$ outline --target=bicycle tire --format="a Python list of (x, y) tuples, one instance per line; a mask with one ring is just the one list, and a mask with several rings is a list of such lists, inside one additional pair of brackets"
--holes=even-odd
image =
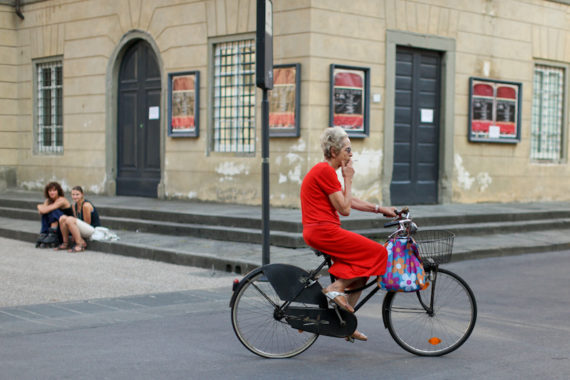
[(293, 357), (307, 350), (318, 338), (318, 334), (305, 332), (294, 329), (282, 318), (278, 318), (275, 314), (276, 306), (284, 302), (280, 299), (271, 285), (265, 278), (263, 272), (259, 272), (246, 281), (237, 291), (236, 297), (231, 309), (232, 327), (239, 341), (250, 351), (262, 357), (269, 358), (288, 358)]
[(421, 356), (440, 356), (450, 353), (458, 348), (468, 339), (474, 328), (477, 316), (477, 305), (473, 292), (465, 281), (455, 273), (438, 267), (435, 286), (434, 307), (434, 312), (431, 316), (420, 303), (419, 298), (428, 306), (432, 291), (432, 283), (426, 290), (410, 293), (395, 292), (387, 293), (383, 307), (385, 324), (396, 343), (409, 352)]

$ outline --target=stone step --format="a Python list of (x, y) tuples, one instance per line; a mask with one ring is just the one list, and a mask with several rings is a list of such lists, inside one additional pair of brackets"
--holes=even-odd
[[(260, 244), (262, 237), (260, 222), (252, 217), (240, 219), (234, 216), (233, 221), (222, 224), (215, 224), (225, 219), (219, 217), (201, 218), (200, 214), (153, 210), (120, 209), (116, 208), (100, 209), (102, 225), (112, 229), (177, 236), (189, 236), (217, 240)], [(444, 219), (449, 223), (449, 218), (420, 217), (415, 220), (422, 230), (434, 228), (450, 230), (459, 236), (478, 236), (482, 235), (564, 229), (570, 228), (570, 217), (555, 218), (565, 212), (554, 213), (551, 211), (546, 213), (549, 218), (526, 219), (527, 213), (514, 217), (510, 214), (503, 214), (500, 221), (479, 222), (469, 223), (469, 218), (463, 217), (463, 223), (441, 224)], [(272, 220), (270, 236), (272, 245), (291, 248), (306, 247), (302, 235), (302, 226), (300, 222), (296, 223), (289, 221)], [(384, 240), (394, 229), (383, 229), (386, 219), (375, 219), (359, 220), (353, 224), (343, 219), (343, 227), (376, 240)], [(0, 205), (21, 206), (17, 208), (11, 207), (0, 207), (0, 217), (38, 221), (38, 215), (36, 211), (29, 209), (29, 204), (24, 202), (0, 202)], [(496, 219), (489, 215), (489, 220)]]
[[(102, 218), (109, 217), (157, 222), (163, 222), (210, 225), (256, 229), (261, 229), (261, 218), (246, 215), (242, 216), (222, 215), (214, 213), (195, 212), (191, 211), (177, 210), (172, 211), (168, 210), (146, 209), (134, 208), (130, 207), (104, 206), (96, 205), (98, 211)], [(5, 209), (14, 217), (19, 217), (23, 219), (37, 218), (36, 206), (40, 201), (13, 199), (4, 199), (0, 197), (0, 209)], [(299, 232), (303, 230), (300, 222), (275, 219), (271, 219), (271, 229), (292, 232)], [(18, 209), (22, 212), (22, 216), (18, 216)]]
[[(261, 211), (259, 207), (202, 203), (198, 205), (189, 202), (152, 200), (151, 206), (146, 208), (139, 203), (121, 205), (120, 198), (101, 197), (96, 205), (102, 216), (182, 223), (199, 224), (261, 229)], [(554, 204), (546, 206), (538, 205), (523, 205), (519, 208), (509, 205), (509, 207), (497, 205), (495, 211), (487, 205), (482, 206), (479, 212), (474, 212), (478, 205), (453, 205), (451, 210), (446, 211), (444, 205), (422, 206), (412, 206), (413, 217), (418, 225), (429, 226), (530, 221), (570, 218), (570, 205), (564, 203), (560, 205)], [(302, 232), (300, 210), (284, 209), (271, 209), (271, 229), (292, 232)], [(351, 230), (360, 230), (374, 228), (382, 228), (387, 219), (370, 214), (354, 211), (349, 218), (341, 218), (344, 227)], [(31, 198), (31, 194), (14, 196), (0, 195), (0, 207), (36, 211), (36, 205), (41, 202), (41, 198)], [(115, 201), (111, 205), (110, 200)]]
[[(260, 244), (262, 239), (260, 227), (255, 228), (243, 228), (238, 222), (237, 226), (214, 225), (190, 223), (179, 223), (164, 221), (144, 219), (138, 219), (123, 217), (101, 217), (100, 218), (102, 226), (115, 230), (121, 230), (177, 236), (189, 236), (215, 240), (254, 243)], [(276, 230), (273, 224), (270, 234), (270, 241), (272, 245), (292, 248), (305, 247), (301, 232), (291, 232)], [(32, 211), (5, 207), (0, 207), (0, 217), (11, 218), (17, 220), (37, 221), (39, 231), (39, 217), (37, 213)]]
[[(89, 242), (87, 254), (91, 250), (182, 265), (186, 265), (243, 274), (261, 265), (261, 247), (257, 244), (220, 241), (181, 236), (170, 236), (148, 233), (128, 231), (116, 231), (120, 239), (116, 241), (99, 241)], [(543, 230), (532, 233), (522, 232), (481, 236), (456, 236), (451, 262), (463, 260), (506, 255), (516, 255), (558, 250), (570, 250), (570, 228), (561, 230)], [(271, 263), (286, 263), (299, 266), (306, 269), (313, 269), (323, 260), (315, 256), (309, 248), (291, 249), (271, 246)], [(15, 220), (10, 218), (0, 217), (0, 236), (34, 243), (38, 235), (38, 222), (29, 220)], [(66, 254), (64, 251), (57, 254)]]

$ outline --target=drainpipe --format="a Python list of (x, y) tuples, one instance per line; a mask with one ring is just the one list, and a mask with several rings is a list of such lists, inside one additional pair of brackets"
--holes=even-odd
[(20, 17), (23, 21), (24, 17), (24, 16), (21, 10), (21, 6), (20, 4), (21, 0), (15, 0), (15, 11), (16, 15)]

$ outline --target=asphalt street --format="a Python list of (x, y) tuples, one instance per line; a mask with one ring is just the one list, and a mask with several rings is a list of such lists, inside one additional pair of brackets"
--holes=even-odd
[[(381, 295), (358, 311), (359, 328), (369, 336), (369, 342), (351, 344), (339, 339), (321, 337), (307, 351), (292, 359), (272, 360), (259, 358), (242, 347), (232, 331), (229, 315), (229, 285), (235, 275), (90, 252), (77, 255), (35, 250), (26, 243), (1, 239), (2, 277), (11, 279), (1, 289), (13, 300), (0, 308), (0, 379), (214, 379), (221, 378), (236, 379), (363, 378), (458, 379), (567, 379), (570, 372), (570, 357), (568, 348), (570, 299), (568, 269), (570, 265), (570, 251), (491, 258), (453, 263), (445, 266), (462, 276), (471, 286), (477, 298), (479, 311), (477, 324), (471, 337), (459, 350), (440, 358), (422, 358), (407, 353), (394, 343), (382, 324), (380, 315)], [(76, 287), (78, 291), (60, 290), (54, 295), (55, 289), (62, 286)], [(25, 291), (26, 283), (36, 283), (35, 290)], [(41, 299), (34, 295), (42, 287), (46, 288)], [(26, 262), (18, 266), (19, 258)]]

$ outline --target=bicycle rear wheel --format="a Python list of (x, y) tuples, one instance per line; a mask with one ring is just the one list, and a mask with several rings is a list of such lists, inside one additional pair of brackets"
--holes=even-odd
[[(395, 292), (387, 294), (384, 301), (383, 309), (386, 326), (394, 340), (404, 349), (419, 356), (441, 356), (456, 350), (468, 339), (475, 325), (477, 313), (476, 301), (472, 291), (464, 280), (454, 273), (444, 269), (438, 269), (434, 290), (432, 281), (427, 289), (418, 292), (408, 293)], [(430, 303), (433, 291), (433, 313), (426, 310)]]
[(303, 352), (311, 346), (317, 339), (319, 335), (293, 329), (277, 311), (278, 306), (284, 303), (278, 296), (272, 286), (266, 279), (262, 271), (248, 280), (237, 292), (236, 298), (231, 310), (232, 325), (237, 337), (246, 348), (257, 355), (267, 358), (290, 358)]

